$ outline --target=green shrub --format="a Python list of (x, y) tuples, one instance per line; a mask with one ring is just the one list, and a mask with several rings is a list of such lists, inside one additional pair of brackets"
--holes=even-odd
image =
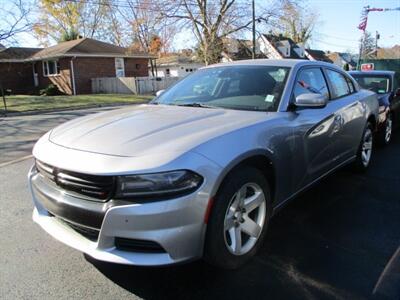
[(62, 95), (63, 93), (59, 90), (57, 86), (53, 84), (49, 84), (45, 89), (41, 89), (40, 91), (40, 95), (53, 96), (58, 95)]

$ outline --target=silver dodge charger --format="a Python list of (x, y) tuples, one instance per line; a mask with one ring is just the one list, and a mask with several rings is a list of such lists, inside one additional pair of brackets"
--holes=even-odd
[(33, 151), (35, 162), (28, 175), (34, 206), (33, 219), (48, 233), (58, 240), (99, 260), (115, 263), (146, 266), (167, 265), (202, 258), (213, 265), (230, 269), (238, 267), (254, 255), (261, 246), (271, 217), (282, 207), (297, 195), (340, 167), (351, 164), (355, 170), (364, 171), (370, 163), (378, 114), (377, 96), (372, 92), (360, 89), (354, 79), (332, 64), (302, 60), (253, 60), (208, 66), (192, 74), (160, 94), (150, 103), (87, 116), (70, 121), (46, 133), (36, 144)]

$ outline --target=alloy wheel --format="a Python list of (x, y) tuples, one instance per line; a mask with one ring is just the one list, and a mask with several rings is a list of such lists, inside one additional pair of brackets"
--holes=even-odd
[(230, 252), (235, 255), (243, 255), (251, 251), (257, 242), (264, 227), (266, 216), (266, 202), (264, 193), (260, 186), (254, 183), (247, 183), (240, 188), (233, 196), (231, 200), (225, 215), (224, 226), (224, 234), (225, 244)]
[(369, 128), (368, 127), (365, 131), (363, 138), (363, 140), (361, 152), (361, 159), (364, 166), (365, 167), (367, 167), (369, 165), (372, 154), (373, 138), (372, 130)]
[(390, 142), (392, 134), (392, 129), (393, 123), (392, 118), (390, 112), (387, 117), (385, 131), (385, 142), (388, 143)]

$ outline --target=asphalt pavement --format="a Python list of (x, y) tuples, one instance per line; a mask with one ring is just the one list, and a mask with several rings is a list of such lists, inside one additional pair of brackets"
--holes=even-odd
[(256, 257), (241, 269), (233, 271), (217, 270), (200, 261), (180, 266), (157, 268), (143, 268), (111, 264), (98, 261), (64, 245), (50, 237), (31, 220), (32, 205), (27, 186), (26, 175), (32, 159), (0, 167), (0, 299), (221, 299), (400, 299), (400, 187), (400, 135), (398, 131), (392, 145), (382, 149), (376, 149), (371, 167), (366, 174), (355, 174), (346, 169), (335, 173), (285, 207), (271, 222), (264, 246)]
[(81, 116), (107, 110), (116, 109), (119, 107), (101, 107), (99, 108), (95, 108), (79, 110), (63, 111), (38, 114), (25, 116), (25, 115), (0, 118), (0, 165), (18, 158), (30, 155), (34, 144), (41, 135), (56, 126), (71, 119)]

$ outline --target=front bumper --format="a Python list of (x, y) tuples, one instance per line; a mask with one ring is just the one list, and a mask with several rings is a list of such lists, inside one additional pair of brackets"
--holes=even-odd
[[(199, 258), (202, 256), (205, 231), (204, 217), (208, 203), (209, 193), (201, 190), (204, 186), (194, 193), (180, 198), (156, 202), (131, 204), (109, 207), (104, 213), (97, 240), (93, 241), (78, 232), (57, 216), (58, 210), (54, 212), (51, 206), (47, 205), (49, 200), (58, 203), (63, 202), (63, 193), (51, 187), (45, 192), (37, 185), (38, 175), (33, 166), (28, 175), (30, 189), (35, 207), (33, 214), (33, 220), (52, 236), (67, 245), (85, 253), (99, 260), (115, 263), (145, 266), (158, 266), (178, 263)], [(154, 242), (160, 245), (164, 251), (155, 253), (138, 251), (125, 251), (117, 248), (115, 242), (116, 237), (127, 239), (141, 240)]]

